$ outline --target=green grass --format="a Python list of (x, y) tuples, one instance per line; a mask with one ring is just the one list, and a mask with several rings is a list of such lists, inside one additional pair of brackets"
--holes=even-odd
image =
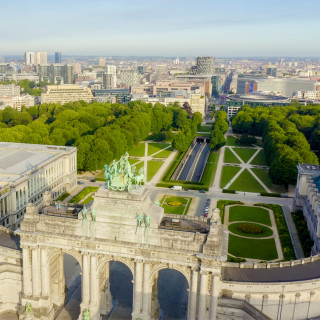
[(103, 169), (100, 173), (95, 176), (95, 179), (104, 180), (105, 180), (104, 175), (105, 169)]
[[(164, 196), (161, 201), (161, 205), (164, 209), (164, 211), (165, 213), (182, 215), (187, 215), (190, 205), (192, 201), (192, 198), (175, 196)], [(167, 205), (168, 202), (172, 201), (178, 201), (182, 203), (184, 205), (182, 206), (175, 207)]]
[(228, 226), (229, 231), (235, 234), (242, 236), (254, 238), (259, 238), (268, 237), (273, 235), (273, 231), (269, 228), (258, 224), (248, 223), (249, 224), (257, 225), (258, 226), (264, 229), (264, 232), (260, 234), (248, 234), (241, 231), (236, 228), (243, 223), (234, 223)]
[(87, 187), (85, 188), (74, 197), (70, 200), (70, 203), (80, 203), (80, 202), (84, 197), (90, 193), (95, 192), (100, 188), (98, 187)]
[(223, 166), (222, 171), (220, 185), (221, 188), (224, 188), (231, 179), (240, 171), (240, 167)]
[(273, 260), (278, 258), (275, 242), (274, 238), (268, 239), (249, 239), (243, 238), (229, 234), (229, 242), (228, 253), (234, 256), (238, 257), (263, 260), (269, 261), (267, 260)]
[(263, 149), (262, 148), (259, 152), (251, 162), (250, 164), (255, 165), (267, 165), (265, 153)]
[(241, 163), (241, 162), (234, 154), (229, 148), (225, 148), (224, 158), (224, 162), (227, 163)]
[(163, 164), (163, 161), (148, 161), (147, 166), (147, 181), (150, 181)]
[(149, 156), (171, 145), (167, 143), (148, 143), (148, 156)]
[(220, 151), (211, 151), (202, 177), (201, 182), (203, 185), (209, 188), (212, 184), (215, 176), (218, 162), (220, 153)]
[(230, 190), (234, 190), (246, 192), (252, 192), (257, 193), (264, 192), (266, 191), (260, 184), (251, 174), (246, 168), (235, 181), (231, 184), (229, 188)]
[(238, 139), (235, 137), (231, 136), (227, 136), (227, 144), (225, 145), (230, 146), (236, 146), (238, 145), (237, 141), (238, 143)]
[(140, 168), (144, 166), (144, 161), (142, 161), (138, 163), (137, 162), (133, 165), (136, 167), (136, 174), (138, 174), (138, 173), (140, 169)]
[(61, 202), (65, 200), (69, 195), (70, 197), (70, 194), (66, 192), (64, 193), (58, 197), (55, 201), (61, 201)]
[(145, 155), (145, 143), (139, 143), (138, 145), (133, 147), (129, 152), (130, 157), (131, 156), (142, 157)]
[(225, 208), (226, 206), (236, 204), (241, 204), (243, 203), (239, 201), (225, 200), (218, 200), (217, 205), (217, 207), (220, 211), (221, 223), (224, 224)]
[(257, 207), (239, 206), (234, 206), (229, 208), (229, 222), (240, 221), (244, 221), (255, 222), (263, 224), (270, 226), (272, 226), (269, 213), (266, 209), (261, 208)]
[(256, 149), (246, 148), (233, 148), (233, 149), (239, 156), (244, 162), (245, 163), (249, 162), (248, 161), (253, 155), (256, 151)]
[(270, 189), (272, 189), (272, 182), (269, 176), (268, 171), (267, 169), (263, 169), (251, 168), (251, 169), (264, 184)]
[(174, 149), (175, 148), (171, 147), (167, 149), (160, 152), (153, 157), (157, 158), (165, 158), (169, 157), (169, 156)]
[(197, 131), (200, 132), (211, 132), (212, 130), (212, 125), (201, 125), (198, 129)]

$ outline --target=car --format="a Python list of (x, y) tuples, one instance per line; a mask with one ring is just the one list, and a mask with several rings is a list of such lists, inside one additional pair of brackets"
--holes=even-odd
[(199, 190), (200, 193), (206, 193), (206, 190), (200, 189), (202, 190)]
[(184, 191), (189, 191), (189, 189), (188, 188), (184, 188)]
[(95, 179), (91, 179), (90, 182), (96, 182), (96, 180)]
[(79, 184), (77, 185), (81, 185), (85, 183), (81, 181), (80, 181), (76, 182)]
[(204, 215), (204, 217), (208, 217), (208, 213), (204, 213), (203, 217)]

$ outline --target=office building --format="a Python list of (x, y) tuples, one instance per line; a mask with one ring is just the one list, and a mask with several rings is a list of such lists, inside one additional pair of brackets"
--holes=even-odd
[(74, 147), (37, 145), (20, 143), (0, 142), (0, 225), (10, 228), (14, 230), (19, 228), (25, 212), (27, 203), (39, 204), (42, 200), (44, 192), (48, 190), (52, 192), (54, 198), (65, 192), (69, 192), (75, 188), (77, 184), (77, 149)]
[(127, 86), (128, 87), (133, 86), (139, 84), (139, 76), (136, 70), (121, 70), (118, 74), (118, 79), (117, 79), (120, 84), (123, 84)]
[(117, 87), (117, 79), (116, 70), (116, 66), (112, 65), (107, 65), (105, 66), (105, 70), (102, 74), (103, 88), (106, 89), (113, 89)]
[(93, 101), (93, 97), (91, 89), (77, 85), (73, 85), (67, 84), (69, 85), (49, 85), (45, 87), (45, 92), (41, 94), (41, 103), (57, 103), (64, 104), (70, 102), (78, 101), (82, 100), (89, 103)]
[(244, 79), (242, 78), (238, 78), (237, 87), (237, 94), (248, 94), (253, 93), (253, 92), (258, 90), (258, 85), (257, 81), (253, 80)]
[(62, 62), (61, 57), (61, 52), (55, 52), (55, 63), (61, 63)]
[(269, 76), (276, 77), (277, 75), (277, 68), (275, 67), (267, 67), (266, 71), (266, 75)]
[(6, 96), (10, 97), (15, 96), (20, 96), (20, 86), (18, 85), (12, 84), (8, 84), (10, 85), (0, 85), (0, 96)]
[(34, 65), (35, 63), (35, 53), (33, 52), (25, 52), (24, 56), (24, 60), (26, 65)]
[(106, 97), (112, 96), (116, 97), (116, 102), (120, 104), (124, 104), (130, 102), (130, 90), (128, 89), (103, 89), (101, 90), (95, 90), (94, 93), (95, 98), (106, 96), (108, 96)]
[(48, 81), (49, 83), (56, 84), (72, 84), (74, 81), (74, 74), (73, 67), (72, 65), (54, 64), (55, 65), (37, 66), (36, 68), (36, 72), (37, 72), (39, 76), (41, 81)]
[(198, 57), (196, 61), (196, 74), (203, 75), (214, 75), (215, 73), (215, 58), (213, 57)]
[(20, 96), (12, 96), (14, 97), (6, 96), (1, 96), (0, 94), (0, 109), (3, 110), (4, 108), (9, 106), (19, 111), (21, 111), (21, 110), (23, 106), (27, 108), (34, 106), (36, 104), (35, 97), (28, 94)]
[(99, 57), (99, 67), (105, 67), (106, 63), (106, 59), (101, 57), (100, 59)]
[(35, 55), (35, 59), (34, 64), (37, 65), (47, 65), (47, 52), (36, 52)]

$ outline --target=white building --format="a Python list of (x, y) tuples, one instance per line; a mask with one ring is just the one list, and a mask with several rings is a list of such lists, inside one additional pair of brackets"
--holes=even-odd
[(28, 65), (47, 65), (47, 52), (25, 52), (25, 64)]
[(297, 208), (303, 209), (303, 213), (307, 223), (311, 238), (314, 242), (314, 246), (312, 248), (311, 255), (320, 254), (320, 166), (311, 164), (298, 164), (298, 174), (296, 190), (296, 195), (294, 199), (294, 203)]
[(77, 149), (73, 147), (28, 144), (18, 143), (0, 142), (0, 225), (10, 228), (14, 230), (20, 227), (20, 223), (23, 218), (25, 211), (26, 205), (29, 201), (38, 205), (42, 200), (43, 192), (48, 190), (52, 192), (54, 198), (65, 192), (69, 192), (77, 186)]
[(9, 97), (15, 96), (19, 96), (20, 94), (20, 86), (14, 84), (11, 84), (7, 85), (0, 85), (0, 96), (11, 96)]
[(83, 100), (88, 103), (92, 102), (93, 98), (92, 91), (88, 88), (77, 85), (67, 84), (63, 85), (52, 85), (46, 86), (45, 92), (41, 94), (41, 103), (59, 103), (64, 104), (68, 102)]
[(35, 53), (33, 52), (25, 52), (24, 59), (25, 57), (25, 64), (28, 65), (34, 65), (35, 63)]
[(2, 109), (2, 111), (5, 107), (10, 106), (13, 108), (19, 110), (17, 111), (21, 111), (22, 106), (26, 106), (24, 107), (28, 108), (35, 105), (36, 104), (35, 99), (35, 97), (28, 94), (24, 95), (11, 97), (5, 96), (0, 96), (0, 109)]

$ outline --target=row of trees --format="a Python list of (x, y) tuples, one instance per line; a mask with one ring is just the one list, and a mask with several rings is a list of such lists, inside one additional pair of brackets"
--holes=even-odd
[(254, 135), (262, 135), (267, 161), (270, 167), (269, 174), (274, 184), (284, 184), (287, 188), (289, 184), (295, 184), (297, 176), (297, 163), (305, 163), (318, 164), (319, 161), (315, 153), (311, 151), (310, 145), (315, 149), (319, 150), (320, 144), (320, 106), (314, 105), (304, 106), (296, 105), (292, 105), (287, 107), (271, 107), (267, 108), (261, 107), (256, 108), (244, 107), (234, 118), (232, 122), (233, 130), (242, 133), (246, 133)]
[(221, 110), (215, 113), (215, 121), (213, 129), (211, 133), (210, 148), (214, 150), (218, 149), (226, 143), (225, 136), (224, 138), (224, 133), (226, 133), (228, 129), (227, 112)]
[[(20, 112), (10, 107), (0, 111), (0, 141), (73, 146), (78, 146), (78, 170), (94, 170), (103, 168), (104, 164), (120, 157), (125, 151), (129, 151), (133, 146), (146, 138), (150, 132), (171, 137), (176, 148), (180, 148), (181, 136), (190, 138), (190, 135), (195, 133), (202, 120), (201, 114), (197, 113), (190, 115), (183, 109), (176, 105), (168, 107), (160, 104), (154, 106), (141, 101), (131, 102), (126, 105), (94, 102), (90, 104), (81, 101), (64, 104), (44, 104), (25, 109)], [(173, 132), (179, 132), (175, 136)]]

